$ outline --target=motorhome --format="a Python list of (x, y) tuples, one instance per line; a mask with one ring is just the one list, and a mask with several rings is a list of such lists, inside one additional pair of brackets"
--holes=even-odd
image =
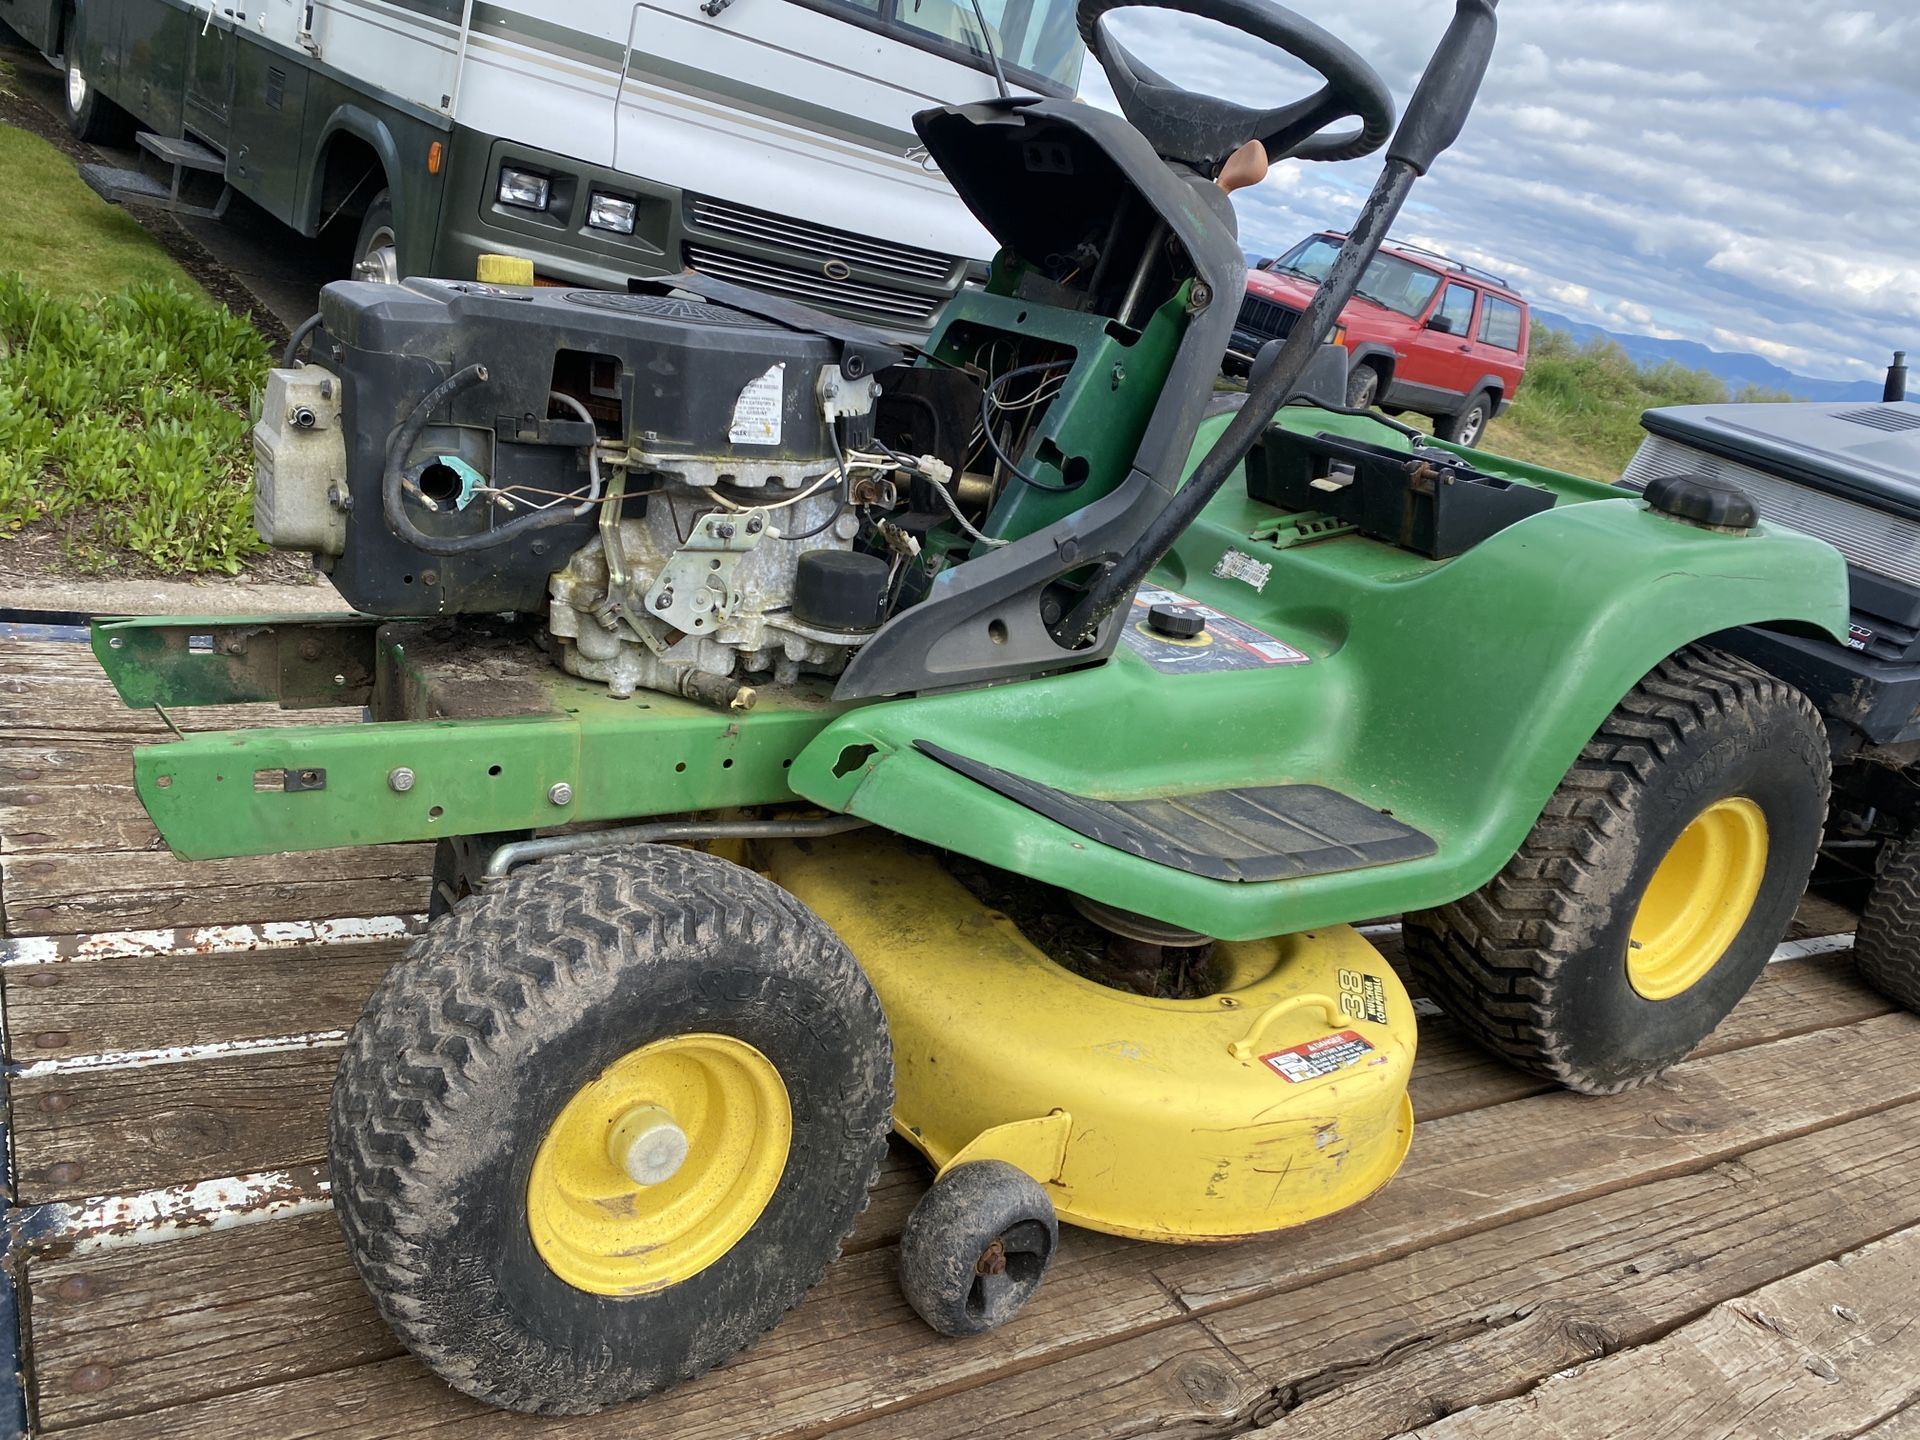
[(996, 94), (996, 67), (1015, 90), (1071, 95), (1084, 58), (1068, 0), (485, 0), (0, 0), (0, 18), (63, 68), (69, 124), (85, 139), (120, 139), (139, 129), (147, 172), (88, 166), (88, 180), (111, 198), (218, 213), (239, 193), (303, 233), (352, 235), (352, 273), (373, 280), (413, 274), (471, 277), (485, 252), (528, 257), (541, 280), (610, 289), (689, 266), (900, 331), (921, 330), (991, 244), (917, 145), (910, 118), (918, 109)]

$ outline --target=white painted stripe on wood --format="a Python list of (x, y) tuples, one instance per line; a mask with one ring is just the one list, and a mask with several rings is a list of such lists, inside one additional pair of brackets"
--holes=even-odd
[(144, 1068), (203, 1060), (270, 1054), (343, 1045), (349, 1032), (342, 1028), (287, 1036), (237, 1040), (41, 1060), (22, 1065), (16, 1073), (25, 1079), (48, 1075)]
[(30, 1243), (36, 1248), (53, 1247), (84, 1254), (326, 1211), (331, 1207), (329, 1182), (317, 1166), (208, 1180), (125, 1196), (101, 1196), (75, 1202), (54, 1202), (40, 1208), (41, 1223), (33, 1227)]
[(25, 967), (75, 960), (150, 957), (156, 958), (257, 951), (273, 951), (411, 938), (425, 929), (424, 915), (391, 916), (128, 931), (75, 935), (22, 937), (0, 942), (0, 966)]

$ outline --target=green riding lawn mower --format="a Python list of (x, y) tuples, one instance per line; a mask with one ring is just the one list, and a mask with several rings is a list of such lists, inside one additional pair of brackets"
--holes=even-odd
[[(893, 1130), (937, 1170), (898, 1248), (904, 1294), (938, 1331), (971, 1336), (1008, 1321), (1042, 1283), (1063, 1221), (1129, 1237), (1194, 1244), (1272, 1233), (1357, 1203), (1390, 1179), (1411, 1143), (1409, 992), (1354, 924), (1398, 913), (1425, 990), (1496, 1054), (1581, 1091), (1619, 1091), (1686, 1056), (1748, 989), (1789, 921), (1818, 846), (1830, 775), (1821, 719), (1799, 693), (1702, 639), (1749, 623), (1844, 636), (1847, 577), (1833, 549), (1737, 513), (1714, 484), (1668, 476), (1642, 497), (1460, 451), (1343, 409), (1345, 352), (1323, 342), (1408, 193), (1461, 128), (1494, 46), (1494, 0), (1463, 0), (1397, 131), (1388, 89), (1352, 50), (1270, 0), (1155, 0), (1281, 48), (1325, 78), (1311, 97), (1263, 113), (1180, 90), (1124, 50), (1101, 22), (1115, 0), (1082, 0), (1079, 22), (1127, 117), (1052, 99), (1007, 98), (925, 111), (916, 126), (933, 159), (1001, 246), (986, 285), (956, 295), (922, 346), (693, 272), (612, 294), (423, 280), (328, 287), (306, 362), (273, 372), (257, 436), (261, 533), (312, 555), (359, 614), (332, 619), (103, 622), (94, 649), (129, 705), (366, 706), (366, 721), (192, 735), (136, 752), (137, 790), (173, 850), (188, 859), (436, 840), (432, 925), (372, 995), (341, 1060), (331, 1115), (333, 1197), (355, 1261), (386, 1319), (426, 1365), (480, 1400), (530, 1411), (586, 1411), (688, 1379), (752, 1342), (818, 1281), (860, 1212)], [(1282, 159), (1349, 160), (1386, 146), (1385, 171), (1301, 326), (1264, 355), (1244, 397), (1213, 394), (1244, 273), (1226, 190)]]

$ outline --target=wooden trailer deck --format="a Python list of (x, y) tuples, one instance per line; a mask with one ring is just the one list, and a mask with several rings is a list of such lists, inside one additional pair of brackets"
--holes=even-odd
[[(0, 635), (0, 886), (13, 1193), (6, 1234), (35, 1433), (85, 1440), (420, 1436), (710, 1436), (717, 1440), (1205, 1436), (1859, 1436), (1920, 1440), (1920, 1025), (1857, 983), (1840, 940), (1813, 940), (1780, 962), (1701, 1053), (1655, 1086), (1608, 1101), (1564, 1095), (1479, 1057), (1441, 1018), (1426, 1023), (1413, 1087), (1420, 1128), (1401, 1177), (1362, 1208), (1276, 1240), (1227, 1248), (1157, 1248), (1073, 1231), (1034, 1307), (1005, 1331), (965, 1344), (935, 1338), (895, 1293), (893, 1243), (926, 1178), (916, 1160), (896, 1152), (854, 1239), (815, 1294), (757, 1349), (683, 1390), (601, 1417), (542, 1422), (487, 1411), (452, 1393), (399, 1350), (360, 1289), (327, 1209), (323, 1119), (334, 1054), (373, 980), (406, 941), (427, 871), (420, 846), (184, 867), (166, 855), (131, 794), (129, 748), (166, 737), (160, 717), (123, 711), (70, 631)], [(1817, 938), (1850, 929), (1851, 916), (1811, 900), (1796, 933)], [(239, 713), (176, 716), (197, 727), (236, 723)]]

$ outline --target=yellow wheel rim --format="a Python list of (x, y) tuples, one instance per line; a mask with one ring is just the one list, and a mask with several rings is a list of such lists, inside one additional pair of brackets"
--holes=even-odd
[(528, 1182), (527, 1213), (532, 1240), (543, 1261), (560, 1279), (582, 1291), (617, 1296), (645, 1294), (684, 1281), (718, 1260), (745, 1236), (763, 1213), (785, 1171), (792, 1135), (792, 1111), (781, 1074), (757, 1048), (729, 1036), (692, 1034), (654, 1042), (617, 1059), (570, 1099), (542, 1139)]
[(1636, 992), (1649, 1001), (1667, 1000), (1688, 991), (1712, 970), (1743, 928), (1760, 890), (1768, 857), (1768, 832), (1764, 814), (1755, 802), (1739, 797), (1720, 800), (1701, 813), (1679, 837), (1650, 880), (1631, 927), (1627, 961), (1628, 978)]

